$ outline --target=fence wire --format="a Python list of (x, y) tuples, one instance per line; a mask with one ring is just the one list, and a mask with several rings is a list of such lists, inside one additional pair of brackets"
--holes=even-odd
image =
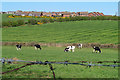
[[(99, 62), (95, 61), (91, 62), (93, 61), (78, 61), (74, 62), (64, 61), (58, 61), (60, 62), (54, 61), (50, 61), (52, 62), (46, 61), (45, 62), (39, 61), (29, 61), (19, 60), (7, 59), (4, 58), (0, 59), (0, 60), (2, 63), (3, 64), (7, 63), (5, 62), (9, 63), (18, 62), (23, 62), (28, 64), (22, 66), (18, 68), (16, 68), (12, 70), (0, 73), (3, 74), (5, 74), (6, 73), (15, 71), (27, 66), (38, 64), (43, 65), (47, 65), (48, 64), (50, 68), (51, 72), (52, 71), (54, 79), (55, 80), (55, 74), (54, 69), (52, 65), (53, 64), (60, 64), (69, 65), (67, 64), (79, 65), (86, 66), (90, 68), (92, 66), (100, 66), (111, 67), (115, 67), (113, 68), (118, 67), (120, 67), (120, 63), (119, 65), (120, 62), (118, 61), (97, 61)], [(111, 65), (106, 65), (101, 63), (115, 63)], [(100, 64), (95, 64), (95, 63), (99, 63)], [(117, 63), (119, 64), (116, 64)]]

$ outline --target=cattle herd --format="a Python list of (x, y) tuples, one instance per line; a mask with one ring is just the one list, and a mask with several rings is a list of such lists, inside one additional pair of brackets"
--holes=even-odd
[[(74, 52), (75, 50), (75, 46), (67, 46), (64, 50), (64, 52), (71, 52), (69, 51)], [(100, 47), (96, 46), (93, 46), (93, 52), (100, 53), (101, 53), (101, 51)], [(40, 45), (39, 44), (35, 44), (35, 46), (34, 44), (35, 50), (41, 50), (42, 49)], [(17, 50), (21, 50), (22, 46), (21, 44), (17, 44), (16, 47)], [(77, 46), (80, 50), (82, 48), (82, 44), (78, 44)]]
[[(40, 45), (38, 44), (33, 45), (35, 46), (35, 50), (41, 50), (42, 49)], [(17, 50), (21, 50), (22, 46), (21, 44), (17, 44), (16, 47)]]

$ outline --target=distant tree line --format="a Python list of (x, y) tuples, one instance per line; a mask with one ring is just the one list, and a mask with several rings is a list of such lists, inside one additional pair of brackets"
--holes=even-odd
[(46, 23), (60, 22), (74, 21), (78, 21), (87, 20), (120, 20), (120, 17), (116, 16), (103, 16), (89, 17), (85, 17), (77, 16), (73, 17), (69, 16), (71, 17), (60, 18), (54, 19), (51, 18), (47, 19), (45, 18), (40, 20), (30, 19), (26, 22), (24, 20), (10, 21), (5, 21), (7, 22), (3, 21), (2, 23), (2, 27), (14, 27), (23, 25), (27, 24), (30, 25), (34, 25), (38, 24), (38, 22), (45, 24)]

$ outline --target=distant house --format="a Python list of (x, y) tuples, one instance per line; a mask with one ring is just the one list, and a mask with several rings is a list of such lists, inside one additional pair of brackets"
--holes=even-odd
[(96, 12), (92, 12), (87, 15), (89, 16), (91, 17), (92, 16), (104, 16), (104, 14), (102, 13)]
[(43, 12), (42, 15), (45, 16), (52, 16), (52, 13), (50, 12)]
[(89, 13), (88, 16), (90, 17), (95, 15), (93, 13)]
[(50, 16), (54, 17), (58, 14), (56, 12), (52, 12), (52, 15)]
[(0, 14), (6, 14), (6, 12), (0, 12)]
[(5, 13), (9, 14), (15, 14), (17, 12), (13, 11), (9, 11)]
[[(23, 16), (43, 16), (56, 17), (68, 17), (72, 16), (70, 17), (79, 16), (90, 16), (88, 17), (95, 16), (93, 17), (98, 16), (104, 16), (104, 14), (99, 12), (92, 12), (88, 13), (87, 11), (85, 12), (66, 12), (68, 11), (62, 12), (43, 12), (29, 11), (24, 11), (24, 12), (20, 10), (15, 11), (17, 12), (13, 11), (8, 11), (7, 14), (11, 14)], [(1, 12), (1, 14), (5, 14), (5, 12)]]
[(21, 10), (17, 10), (16, 13), (23, 12)]
[(70, 17), (71, 15), (71, 13), (64, 13), (62, 17)]
[(24, 16), (42, 16), (42, 12), (27, 12), (23, 11), (25, 12), (18, 12), (13, 15)]
[(95, 15), (93, 16), (100, 16), (96, 13), (98, 12), (91, 12)]
[(78, 15), (74, 12), (72, 12), (71, 15), (73, 17)]
[(22, 12), (17, 12), (19, 13), (15, 13), (14, 15), (21, 16), (28, 16), (28, 13)]
[(42, 16), (42, 13), (40, 12), (31, 12), (33, 13), (29, 13), (28, 16)]
[(15, 15), (19, 16), (23, 13), (20, 12), (18, 12), (13, 15)]
[(57, 15), (61, 16), (65, 13), (59, 13)]
[(28, 16), (35, 16), (31, 13), (29, 13)]
[(28, 14), (26, 13), (22, 13), (21, 16), (28, 16)]
[(103, 15), (105, 14), (101, 13), (100, 12), (101, 16), (105, 16)]
[(63, 17), (63, 14), (67, 13), (65, 12), (56, 12), (56, 16)]
[(77, 12), (77, 16), (88, 16), (88, 12)]

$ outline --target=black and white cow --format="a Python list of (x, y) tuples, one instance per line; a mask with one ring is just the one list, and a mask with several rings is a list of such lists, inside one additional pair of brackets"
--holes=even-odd
[(94, 46), (93, 48), (93, 52), (97, 52), (101, 53), (101, 49), (98, 47)]
[(78, 48), (81, 49), (82, 48), (82, 44), (78, 44)]
[(22, 45), (18, 44), (17, 43), (16, 48), (17, 50), (21, 50)]
[(75, 46), (67, 46), (67, 48), (65, 48), (64, 52), (66, 52), (70, 51), (74, 52), (75, 48)]
[(41, 51), (41, 46), (38, 44), (33, 45), (35, 46), (35, 50), (36, 50), (40, 49)]
[(65, 48), (64, 51), (64, 52), (68, 52), (69, 50), (69, 48)]

